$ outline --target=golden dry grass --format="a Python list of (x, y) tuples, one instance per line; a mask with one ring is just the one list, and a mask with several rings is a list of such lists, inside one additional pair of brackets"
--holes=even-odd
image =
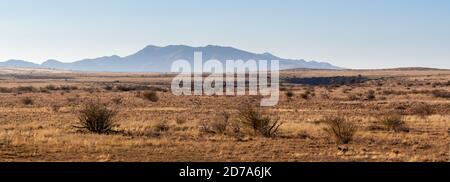
[[(158, 91), (158, 102), (151, 102), (140, 97), (137, 91), (106, 90), (104, 85), (142, 85), (168, 89), (172, 76), (167, 75), (138, 73), (134, 74), (116, 73), (38, 73), (31, 74), (46, 77), (16, 77), (11, 73), (0, 75), (0, 87), (15, 89), (22, 86), (33, 86), (37, 91), (25, 92), (12, 91), (0, 94), (0, 161), (450, 161), (450, 99), (434, 97), (431, 92), (437, 89), (450, 91), (450, 70), (385, 70), (335, 71), (308, 70), (283, 72), (282, 77), (349, 76), (362, 75), (382, 79), (354, 85), (328, 86), (316, 86), (283, 84), (280, 103), (275, 107), (262, 109), (264, 114), (278, 117), (283, 124), (277, 137), (269, 138), (254, 135), (243, 128), (243, 139), (237, 140), (230, 128), (224, 135), (199, 132), (199, 122), (213, 122), (223, 110), (231, 114), (230, 122), (235, 121), (241, 107), (249, 103), (259, 102), (258, 97), (250, 96), (239, 97), (221, 96), (175, 96), (168, 92)], [(77, 121), (77, 114), (82, 104), (91, 99), (97, 99), (119, 109), (117, 133), (107, 135), (93, 134), (72, 127)], [(345, 145), (337, 145), (323, 130), (324, 124), (318, 121), (326, 115), (341, 115), (358, 126), (358, 130), (353, 141)], [(403, 115), (410, 132), (397, 132), (380, 129), (377, 117), (390, 112), (397, 112)], [(75, 90), (39, 90), (51, 84), (57, 86), (66, 85), (77, 86)], [(429, 115), (418, 114), (414, 107), (418, 103), (427, 105), (433, 112)], [(169, 127), (168, 131), (156, 133), (154, 128), (161, 122), (166, 122)], [(375, 99), (371, 100), (364, 99), (369, 90), (375, 91)], [(25, 105), (21, 101), (25, 96), (33, 99), (33, 105)], [(294, 95), (289, 99), (284, 92), (291, 91)], [(301, 96), (309, 91), (307, 100)], [(120, 102), (113, 100), (120, 97)]]

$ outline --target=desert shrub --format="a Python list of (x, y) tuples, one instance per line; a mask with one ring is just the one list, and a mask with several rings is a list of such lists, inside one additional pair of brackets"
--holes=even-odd
[(34, 103), (33, 99), (30, 97), (23, 97), (25, 98), (21, 98), (23, 99), (21, 100), (24, 105), (33, 105)]
[(78, 117), (78, 123), (73, 127), (81, 129), (85, 129), (91, 132), (98, 133), (100, 134), (113, 132), (113, 128), (117, 126), (116, 121), (116, 117), (117, 113), (116, 110), (108, 108), (107, 105), (103, 104), (98, 101), (91, 101), (91, 102), (84, 104), (79, 112)]
[(217, 119), (213, 122), (212, 123), (212, 130), (216, 133), (224, 133), (226, 130), (229, 123), (230, 115), (228, 112), (224, 111), (220, 113)]
[(16, 88), (17, 92), (33, 92), (37, 90), (35, 87), (31, 86), (21, 86)]
[(103, 88), (108, 91), (111, 91), (113, 88), (113, 86), (109, 85), (105, 85)]
[(45, 88), (41, 88), (38, 90), (42, 93), (51, 93), (50, 90), (49, 90)]
[(182, 125), (186, 123), (187, 121), (185, 117), (177, 117), (176, 120), (175, 120), (178, 125)]
[(394, 113), (391, 113), (381, 117), (379, 120), (380, 124), (382, 125), (384, 129), (389, 130), (391, 130), (397, 132), (407, 132), (409, 131), (405, 123), (402, 115)]
[(310, 87), (306, 90), (305, 94), (306, 94), (311, 97), (315, 97), (316, 93), (315, 95), (315, 88), (314, 87)]
[(78, 87), (76, 86), (63, 85), (59, 87), (59, 90), (69, 91), (72, 90), (78, 90)]
[(11, 88), (1, 87), (0, 88), (0, 93), (11, 93), (12, 91), (12, 89)]
[(289, 90), (289, 91), (286, 92), (286, 96), (289, 97), (287, 98), (291, 100), (294, 95), (294, 93), (293, 92)]
[(432, 114), (433, 114), (433, 111), (431, 106), (425, 103), (416, 103), (410, 108), (410, 112), (413, 114), (415, 114), (421, 116), (423, 118)]
[(334, 139), (336, 143), (341, 144), (346, 144), (352, 141), (357, 130), (357, 126), (354, 124), (346, 120), (345, 118), (341, 117), (332, 116), (328, 116), (321, 120), (327, 126), (323, 129), (328, 135)]
[(307, 78), (301, 77), (303, 78), (293, 77), (283, 78), (283, 81), (287, 83), (299, 84), (316, 85), (347, 85), (363, 83), (369, 80), (369, 78), (364, 76), (338, 76), (334, 77), (313, 77)]
[(225, 133), (229, 124), (230, 115), (229, 113), (224, 111), (219, 114), (214, 121), (210, 122), (204, 120), (199, 123), (199, 131), (203, 133), (224, 134), (222, 133)]
[(155, 91), (147, 91), (142, 94), (143, 98), (152, 102), (157, 102), (159, 99), (158, 95), (157, 97), (157, 92)]
[(366, 95), (366, 99), (369, 100), (374, 100), (375, 98), (375, 91), (374, 90), (370, 90), (368, 91), (367, 91)]
[(304, 139), (311, 138), (311, 137), (308, 133), (307, 131), (300, 131), (300, 132), (296, 134), (296, 137), (300, 139)]
[(251, 107), (247, 107), (240, 112), (238, 118), (238, 122), (248, 127), (254, 131), (256, 133), (261, 135), (265, 137), (272, 137), (276, 135), (279, 129), (279, 127), (283, 124), (281, 121), (280, 123), (278, 119), (273, 119), (269, 117), (262, 116), (261, 112)]
[(232, 135), (237, 141), (242, 141), (243, 136), (242, 134), (240, 125), (237, 123), (235, 123), (231, 125)]
[(449, 99), (450, 97), (450, 92), (445, 90), (434, 90), (431, 92), (434, 97), (440, 98), (444, 98)]
[(123, 85), (119, 85), (117, 86), (116, 87), (117, 90), (125, 92), (135, 90), (129, 86)]
[(169, 131), (170, 129), (170, 127), (167, 121), (160, 121), (162, 122), (158, 122), (155, 126), (154, 124), (153, 131), (157, 134), (162, 134)]
[(54, 90), (52, 91), (57, 90), (59, 90), (57, 89), (59, 88), (54, 85), (48, 85), (44, 87), (45, 89), (50, 90)]
[(211, 126), (206, 120), (203, 120), (199, 122), (198, 128), (200, 133), (213, 133)]
[[(83, 90), (91, 94), (95, 92), (99, 92), (99, 89), (95, 87), (84, 87)], [(71, 90), (66, 90), (68, 92)]]
[(299, 95), (301, 96), (300, 97), (306, 100), (307, 100), (309, 96), (308, 93), (303, 93)]

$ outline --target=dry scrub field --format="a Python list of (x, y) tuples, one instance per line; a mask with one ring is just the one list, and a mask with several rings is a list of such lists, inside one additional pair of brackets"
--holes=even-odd
[[(450, 161), (450, 70), (402, 69), (398, 70), (363, 70), (341, 71), (300, 70), (283, 72), (279, 104), (275, 107), (265, 108), (251, 107), (261, 99), (254, 96), (235, 97), (231, 96), (175, 96), (171, 94), (169, 86), (172, 77), (168, 75), (152, 74), (45, 72), (0, 72), (0, 161), (270, 161)], [(108, 132), (96, 133), (79, 127), (80, 114), (87, 104), (99, 102), (112, 111), (116, 125)], [(243, 112), (252, 108), (257, 118), (281, 124), (276, 132), (265, 135), (247, 126), (242, 120)], [(348, 141), (338, 140), (330, 129), (337, 126), (352, 130), (347, 133)], [(321, 80), (334, 83), (319, 84), (311, 77), (327, 77)], [(333, 125), (331, 121), (345, 121), (344, 125)], [(334, 76), (346, 76), (340, 82)]]

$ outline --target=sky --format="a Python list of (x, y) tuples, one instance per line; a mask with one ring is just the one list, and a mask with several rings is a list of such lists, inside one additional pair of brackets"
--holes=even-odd
[(438, 68), (450, 68), (450, 0), (213, 0), (38, 0), (0, 0), (0, 61), (19, 59), (40, 63), (50, 59), (56, 59), (65, 62), (73, 62), (81, 59), (115, 55), (126, 56), (134, 53), (148, 45), (164, 46), (169, 45), (181, 45), (199, 46), (214, 45), (229, 46), (256, 53), (268, 52), (283, 58), (323, 61), (339, 66), (349, 68), (433, 67)]

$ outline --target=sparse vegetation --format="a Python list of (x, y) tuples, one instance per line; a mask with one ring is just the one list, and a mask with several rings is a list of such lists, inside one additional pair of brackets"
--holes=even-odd
[(347, 144), (352, 141), (357, 130), (357, 126), (355, 124), (348, 121), (343, 117), (327, 116), (321, 121), (327, 126), (323, 129), (328, 135), (334, 139), (336, 143), (341, 144)]
[(34, 103), (33, 99), (30, 97), (23, 97), (25, 98), (21, 98), (23, 99), (21, 100), (24, 105), (33, 105)]
[(11, 88), (4, 87), (0, 87), (0, 93), (12, 93), (13, 92)]
[(103, 87), (106, 91), (110, 91), (113, 90), (114, 87), (110, 85), (106, 85)]
[(425, 103), (417, 103), (413, 105), (411, 109), (410, 109), (412, 114), (418, 115), (423, 118), (432, 114), (433, 112), (432, 106), (429, 105)]
[(409, 130), (406, 125), (405, 123), (402, 115), (394, 113), (391, 113), (384, 116), (382, 116), (379, 120), (380, 124), (387, 130), (391, 130), (397, 132), (408, 132)]
[(204, 121), (200, 122), (199, 127), (200, 132), (204, 133), (208, 133), (221, 134), (225, 133), (229, 124), (230, 115), (229, 113), (224, 111), (219, 114), (214, 121), (210, 122)]
[(186, 118), (182, 117), (177, 117), (176, 119), (176, 123), (179, 125), (183, 125), (183, 124), (187, 123), (187, 122)]
[(433, 90), (432, 93), (433, 96), (438, 98), (442, 98), (449, 99), (450, 97), (450, 93), (449, 91), (441, 90)]
[[(10, 75), (0, 75), (0, 157), (0, 161), (205, 161), (355, 161), (448, 161), (450, 156), (447, 152), (449, 132), (449, 102), (444, 93), (449, 91), (448, 82), (450, 75), (446, 70), (435, 71), (351, 70), (336, 71), (314, 70), (295, 71), (280, 71), (280, 77), (322, 77), (347, 76), (362, 74), (371, 77), (369, 81), (359, 83), (342, 85), (338, 84), (310, 85), (306, 84), (288, 84), (282, 85), (281, 99), (276, 107), (258, 107), (260, 99), (268, 97), (250, 96), (177, 96), (157, 90), (170, 87), (171, 74), (141, 73), (81, 73), (45, 74), (45, 80), (39, 79), (37, 74), (24, 80)], [(98, 115), (112, 115), (114, 126), (99, 132), (94, 132), (81, 125), (79, 117), (92, 99), (103, 108), (112, 111), (84, 112), (88, 113), (108, 113)], [(322, 122), (321, 116), (334, 115), (343, 116), (342, 122)], [(160, 99), (155, 103), (150, 103), (142, 94), (153, 90)], [(255, 111), (245, 115), (260, 124), (245, 124), (241, 116), (248, 108)], [(376, 101), (367, 102), (367, 94), (370, 89), (375, 91)], [(383, 119), (384, 115), (390, 115), (397, 112), (402, 119)], [(21, 99), (28, 97), (33, 101), (33, 105), (25, 105)], [(287, 100), (289, 91), (293, 91), (295, 100)], [(335, 130), (337, 134), (331, 129), (338, 126), (351, 129)], [(128, 92), (123, 92), (116, 88), (122, 84)], [(72, 77), (67, 80), (58, 80), (57, 77)], [(305, 94), (308, 100), (302, 99), (301, 94)], [(269, 128), (273, 126), (269, 133), (264, 128)], [(88, 118), (109, 118), (97, 116)]]
[(294, 93), (290, 90), (286, 92), (286, 96), (287, 96), (289, 100), (293, 100), (292, 99), (294, 95)]
[(45, 89), (50, 90), (57, 90), (57, 87), (54, 85), (47, 85), (45, 88)]
[(366, 99), (370, 101), (375, 99), (376, 95), (375, 97), (375, 91), (373, 90), (369, 90), (368, 92), (367, 90)]
[(221, 134), (225, 132), (229, 124), (230, 114), (230, 113), (229, 113), (225, 111), (221, 112), (217, 118), (212, 124), (212, 128), (215, 133), (217, 133)]
[(158, 135), (160, 135), (169, 131), (170, 129), (170, 127), (167, 121), (161, 121), (157, 123), (154, 127), (154, 132)]
[(356, 84), (363, 83), (369, 80), (368, 78), (360, 75), (358, 76), (347, 76), (327, 77), (321, 77), (301, 78), (295, 78), (297, 77), (291, 78), (285, 78), (282, 80), (288, 83), (302, 84), (315, 85), (343, 85)]
[(34, 87), (32, 86), (21, 86), (16, 88), (17, 92), (22, 92), (20, 93), (29, 92), (34, 92), (38, 90)]
[(152, 102), (156, 102), (160, 99), (159, 98), (156, 91), (147, 91), (142, 94), (142, 95), (145, 99), (150, 101)]
[[(238, 141), (242, 141), (242, 137), (243, 137), (240, 125), (237, 123), (235, 123), (231, 125), (232, 131), (232, 136)], [(449, 130), (450, 132), (450, 129)]]
[(307, 100), (309, 98), (309, 94), (306, 92), (301, 94), (300, 93), (300, 97), (303, 99)]
[(265, 137), (274, 137), (277, 133), (279, 129), (279, 128), (283, 123), (278, 120), (280, 119), (273, 119), (269, 117), (263, 116), (260, 111), (255, 109), (251, 107), (248, 107), (244, 109), (239, 113), (238, 121), (245, 126), (252, 129), (255, 133), (259, 134)]
[(89, 101), (91, 102), (85, 103), (79, 112), (78, 117), (78, 121), (74, 127), (80, 129), (85, 129), (91, 132), (101, 134), (114, 132), (113, 128), (117, 126), (116, 119), (117, 111), (109, 108), (104, 104), (103, 104), (98, 101)]

